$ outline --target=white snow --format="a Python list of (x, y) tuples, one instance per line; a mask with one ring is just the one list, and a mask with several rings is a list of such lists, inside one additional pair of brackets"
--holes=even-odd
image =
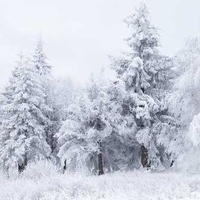
[(172, 172), (164, 173), (156, 173), (148, 171), (117, 172), (100, 176), (86, 176), (66, 173), (64, 174), (57, 172), (57, 168), (46, 162), (42, 162), (36, 165), (34, 164), (30, 165), (23, 175), (16, 179), (8, 179), (1, 175), (0, 180), (0, 199), (3, 200), (98, 200), (172, 200), (196, 200), (200, 199), (200, 176), (193, 174), (182, 174)]

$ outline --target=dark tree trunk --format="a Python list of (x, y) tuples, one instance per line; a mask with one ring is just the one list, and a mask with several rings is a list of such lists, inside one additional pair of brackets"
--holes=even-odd
[(67, 168), (66, 163), (66, 159), (64, 162), (63, 170), (66, 171), (66, 166)]
[(104, 174), (103, 163), (103, 156), (102, 149), (102, 145), (101, 141), (98, 141), (99, 150), (98, 155), (98, 175), (103, 175)]
[(171, 164), (170, 162), (170, 167), (172, 167), (174, 163), (174, 160), (172, 160)]
[(27, 158), (25, 158), (24, 163), (23, 163), (20, 165), (18, 165), (18, 172), (21, 173), (24, 171), (27, 165)]
[(148, 167), (148, 151), (146, 147), (145, 147), (143, 143), (141, 146), (141, 163), (144, 168), (147, 167)]

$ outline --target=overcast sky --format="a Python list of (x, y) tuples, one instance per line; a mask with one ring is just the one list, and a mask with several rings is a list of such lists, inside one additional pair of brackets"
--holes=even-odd
[[(134, 7), (138, 5), (139, 0), (0, 0), (0, 86), (5, 85), (10, 73), (14, 66), (20, 52), (31, 53), (33, 49), (33, 44), (40, 33), (45, 41), (45, 51), (50, 63), (54, 68), (53, 72), (55, 76), (70, 76), (78, 81), (83, 82), (87, 79), (91, 72), (96, 72), (102, 67), (107, 67), (108, 64), (107, 55), (116, 55), (127, 49), (124, 40), (128, 35), (128, 30), (126, 26), (123, 22), (123, 19), (134, 12)], [(191, 35), (200, 35), (200, 0), (146, 0), (146, 3), (149, 8), (153, 22), (161, 31), (162, 52), (171, 56), (182, 47), (186, 38)]]

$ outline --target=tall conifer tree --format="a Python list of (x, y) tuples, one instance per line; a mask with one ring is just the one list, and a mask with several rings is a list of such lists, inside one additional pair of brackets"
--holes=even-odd
[(19, 171), (23, 170), (27, 163), (31, 161), (43, 158), (46, 158), (50, 156), (50, 147), (46, 141), (45, 127), (49, 120), (46, 116), (50, 109), (45, 103), (46, 96), (44, 90), (40, 81), (39, 75), (33, 67), (29, 59), (23, 58), (20, 62), (18, 66), (14, 70), (10, 82), (3, 95), (4, 97), (4, 102), (2, 108), (4, 114), (1, 129), (0, 144), (0, 156), (1, 162), (4, 167), (9, 170), (18, 168)]

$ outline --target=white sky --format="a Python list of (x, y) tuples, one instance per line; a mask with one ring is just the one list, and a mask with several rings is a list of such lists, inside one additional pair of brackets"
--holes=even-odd
[[(106, 67), (108, 64), (107, 55), (111, 54), (115, 56), (127, 48), (123, 39), (128, 36), (128, 30), (126, 26), (123, 22), (123, 19), (134, 12), (134, 7), (138, 4), (139, 0), (0, 0), (0, 86), (4, 85), (8, 79), (20, 52), (31, 53), (33, 49), (33, 45), (38, 35), (41, 34), (46, 44), (45, 51), (50, 63), (54, 68), (54, 75), (59, 76), (71, 76), (77, 81), (84, 82), (92, 72), (98, 71), (102, 66)], [(153, 22), (161, 31), (162, 52), (167, 54), (172, 55), (182, 47), (186, 38), (191, 35), (200, 35), (200, 0), (146, 0), (146, 3), (150, 10)]]

